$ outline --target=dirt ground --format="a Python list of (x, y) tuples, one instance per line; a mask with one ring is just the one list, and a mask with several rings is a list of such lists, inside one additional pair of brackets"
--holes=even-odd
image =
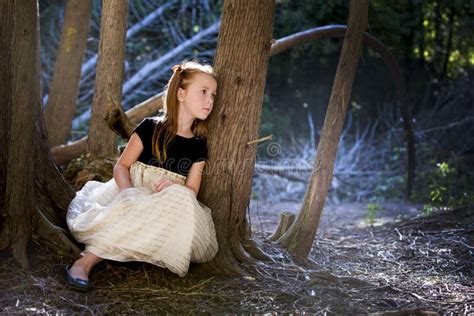
[(35, 243), (30, 246), (31, 272), (21, 272), (7, 252), (0, 252), (0, 310), (2, 314), (12, 313), (41, 314), (168, 313), (174, 314), (271, 313), (345, 315), (381, 313), (376, 315), (394, 315), (388, 311), (405, 311), (395, 315), (463, 315), (474, 314), (473, 249), (474, 207), (442, 212), (420, 219), (419, 206), (406, 203), (380, 203), (373, 226), (366, 222), (367, 204), (349, 203), (326, 207), (310, 258), (315, 262), (311, 267), (302, 267), (294, 264), (289, 256), (273, 243), (267, 240), (277, 226), (280, 211), (298, 212), (299, 205), (294, 203), (271, 204), (253, 201), (249, 209), (252, 227), (263, 249), (272, 256), (274, 262), (258, 262), (252, 267), (242, 266), (250, 276), (236, 278), (205, 276), (199, 273), (198, 266), (192, 264), (189, 274), (183, 279), (166, 270), (144, 263), (101, 262), (90, 276), (96, 290), (86, 294), (69, 291), (63, 280), (63, 269), (70, 261)]

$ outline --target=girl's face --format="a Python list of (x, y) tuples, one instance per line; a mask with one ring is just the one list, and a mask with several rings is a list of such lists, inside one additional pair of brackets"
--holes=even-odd
[(211, 75), (204, 73), (195, 73), (186, 89), (179, 88), (177, 94), (178, 99), (180, 106), (180, 111), (183, 111), (193, 119), (197, 119), (204, 120), (208, 117), (212, 110), (217, 87), (217, 82)]

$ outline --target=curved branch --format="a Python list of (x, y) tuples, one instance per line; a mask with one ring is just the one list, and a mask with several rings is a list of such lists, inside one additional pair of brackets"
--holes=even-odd
[[(406, 195), (408, 199), (411, 195), (415, 172), (415, 140), (411, 115), (408, 102), (408, 94), (398, 62), (388, 49), (375, 37), (365, 32), (363, 40), (363, 44), (379, 53), (389, 69), (392, 79), (394, 83), (399, 104), (400, 111), (403, 121), (403, 125), (405, 132), (407, 155), (407, 180)], [(277, 40), (271, 47), (271, 55), (275, 55), (289, 49), (295, 45), (324, 38), (344, 38), (347, 29), (347, 25), (329, 25), (327, 26), (314, 28), (293, 34)]]

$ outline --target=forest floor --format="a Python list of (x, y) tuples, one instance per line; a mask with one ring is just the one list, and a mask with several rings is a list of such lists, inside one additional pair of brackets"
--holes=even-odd
[[(95, 288), (93, 292), (85, 294), (69, 291), (63, 279), (64, 266), (72, 261), (53, 253), (44, 246), (33, 243), (30, 248), (31, 272), (22, 272), (6, 252), (0, 252), (0, 313), (53, 314), (65, 314), (168, 313), (173, 314), (272, 313), (353, 315), (358, 314), (391, 315), (465, 315), (474, 313), (473, 251), (474, 207), (440, 212), (427, 217), (420, 217), (419, 207), (406, 203), (380, 203), (373, 225), (366, 224), (367, 204), (349, 203), (326, 207), (310, 257), (314, 262), (310, 268), (295, 265), (287, 254), (267, 239), (277, 227), (280, 211), (298, 212), (299, 205), (295, 203), (258, 203), (253, 201), (249, 210), (252, 228), (263, 249), (274, 258), (274, 262), (258, 262), (252, 269), (242, 266), (250, 275), (246, 277), (211, 277), (200, 274), (193, 263), (186, 278), (181, 278), (167, 270), (143, 263), (101, 262), (92, 272), (91, 281)], [(395, 314), (388, 311), (400, 311)]]

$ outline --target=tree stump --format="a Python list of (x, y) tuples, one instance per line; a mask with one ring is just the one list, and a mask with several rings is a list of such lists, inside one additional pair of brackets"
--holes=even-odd
[(268, 238), (269, 240), (274, 241), (278, 240), (289, 228), (293, 223), (295, 219), (295, 214), (288, 212), (282, 212), (280, 215), (280, 221), (278, 226), (276, 230), (273, 235)]

